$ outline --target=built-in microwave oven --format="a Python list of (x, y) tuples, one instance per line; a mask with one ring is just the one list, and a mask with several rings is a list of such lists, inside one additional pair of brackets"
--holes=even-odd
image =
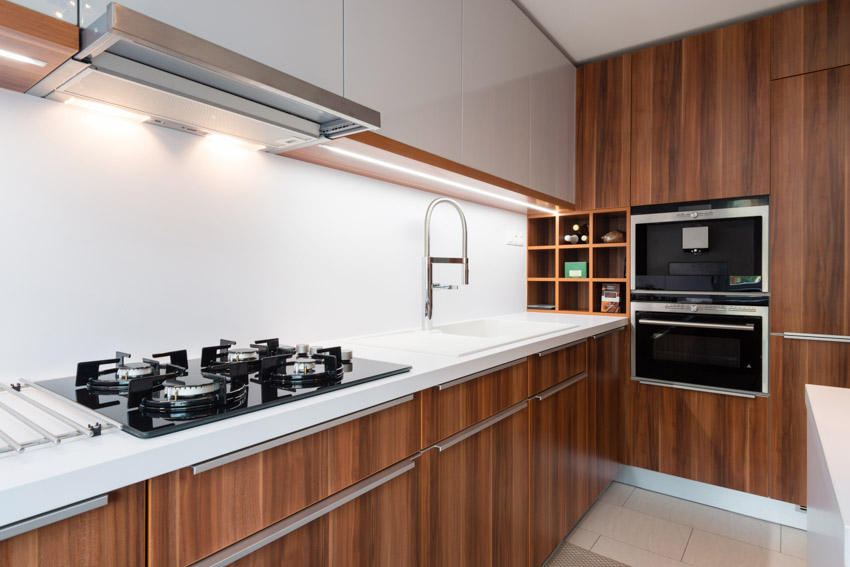
[(633, 207), (631, 214), (631, 290), (646, 291), (724, 293), (768, 293), (768, 266), (769, 214), (768, 197), (744, 198)]
[(768, 298), (762, 295), (747, 296), (743, 295), (728, 296), (646, 295), (633, 294), (631, 304), (632, 342), (632, 379), (650, 384), (747, 396), (747, 397), (768, 395)]

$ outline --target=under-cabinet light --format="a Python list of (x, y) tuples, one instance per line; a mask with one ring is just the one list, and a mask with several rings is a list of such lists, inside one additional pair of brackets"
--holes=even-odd
[(0, 49), (0, 57), (6, 58), (12, 60), (40, 67), (45, 67), (47, 63), (38, 59), (33, 58), (9, 51)]
[(204, 138), (213, 142), (255, 151), (260, 151), (266, 149), (265, 145), (253, 143), (233, 137), (222, 134), (216, 134), (209, 134)]
[(482, 189), (408, 168), (339, 148), (328, 145), (320, 145), (325, 149), (362, 161), (397, 171), (466, 191), (484, 195), (517, 205), (547, 213), (556, 213), (556, 210), (525, 202), (509, 197), (501, 195)]
[(150, 116), (135, 113), (113, 106), (82, 99), (72, 97), (65, 100), (65, 104), (67, 104), (107, 114), (140, 122), (145, 122), (150, 120)]

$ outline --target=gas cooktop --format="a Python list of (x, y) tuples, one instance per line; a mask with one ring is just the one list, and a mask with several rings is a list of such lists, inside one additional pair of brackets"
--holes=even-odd
[(189, 360), (185, 350), (158, 353), (138, 361), (128, 361), (130, 354), (117, 352), (115, 358), (78, 363), (76, 376), (39, 382), (42, 386), (122, 424), (124, 431), (143, 438), (153, 437), (379, 379), (410, 371), (411, 366), (352, 357), (352, 352), (336, 347), (327, 348), (302, 344), (293, 347), (279, 344), (278, 339), (265, 339), (240, 348), (235, 341), (221, 340), (218, 345), (203, 348), (200, 359)]

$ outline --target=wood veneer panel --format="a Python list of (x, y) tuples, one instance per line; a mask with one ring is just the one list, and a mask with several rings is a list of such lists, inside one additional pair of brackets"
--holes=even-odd
[(419, 449), (420, 435), (420, 401), (415, 398), (410, 401), (338, 426), (328, 431), (329, 463), (329, 493), (335, 493), (413, 454)]
[(0, 0), (0, 48), (47, 62), (45, 68), (0, 58), (0, 87), (23, 93), (76, 53), (79, 48), (79, 32), (76, 26), (4, 0)]
[(636, 205), (767, 194), (769, 190), (769, 23), (767, 18), (761, 18), (642, 50), (632, 54), (631, 204)]
[(423, 511), (421, 565), (455, 567), (488, 565), (509, 567), (526, 564), (528, 556), (528, 414), (527, 408), (443, 451), (431, 450), (422, 455), (422, 503)]
[(61, 565), (72, 567), (87, 567), (93, 565), (119, 565), (132, 567), (145, 565), (145, 483), (141, 482), (109, 493), (109, 503), (105, 506), (0, 542), (0, 565), (19, 567)]
[(620, 393), (625, 381), (629, 379), (628, 351), (629, 347), (629, 333), (627, 329), (591, 340), (588, 355), (588, 366), (591, 374), (589, 407), (591, 416), (590, 446), (592, 454), (590, 500), (594, 500), (614, 478), (622, 466), (622, 430), (620, 400)]
[(221, 549), (328, 496), (328, 449), (327, 432), (322, 432), (195, 475), (189, 467), (149, 480), (149, 558), (152, 565), (187, 565)]
[(530, 408), (531, 434), (530, 465), (530, 515), (529, 538), (531, 565), (535, 566), (542, 565), (545, 560), (558, 545), (567, 532), (567, 514), (569, 495), (565, 454), (567, 445), (567, 420), (564, 413), (564, 393), (560, 392), (541, 401), (532, 401)]
[(762, 496), (768, 496), (768, 399), (759, 397), (752, 399), (716, 394), (645, 385), (630, 381), (623, 392), (627, 437), (626, 464)]
[(525, 399), (528, 394), (528, 363), (526, 362), (441, 390), (435, 387), (422, 392), (422, 438), (421, 447), (425, 448), (505, 409)]
[(772, 124), (771, 275), (771, 331), (850, 335), (850, 249), (845, 234), (850, 228), (850, 95), (850, 66), (778, 80), (772, 83)]
[[(401, 567), (418, 565), (419, 551), (419, 468), (417, 467), (356, 499), (329, 514), (329, 566), (334, 567)], [(288, 563), (293, 566), (301, 563)], [(282, 562), (275, 565), (286, 565)]]
[(805, 404), (805, 385), (809, 384), (848, 388), (850, 383), (847, 369), (850, 365), (850, 344), (837, 342), (792, 340), (772, 335), (770, 346), (771, 371), (770, 398), (771, 427), (770, 432), (770, 498), (806, 506), (807, 411)]
[(567, 529), (571, 531), (591, 505), (591, 461), (590, 432), (591, 420), (589, 404), (591, 381), (586, 378), (564, 390), (565, 397), (563, 411), (567, 419), (566, 456), (567, 467), (566, 478), (569, 495), (567, 506)]
[(554, 385), (566, 380), (587, 369), (587, 340), (580, 343), (543, 356), (530, 356), (531, 363), (528, 376), (529, 383), (528, 388), (529, 395), (533, 395)]
[(850, 64), (850, 0), (822, 0), (822, 1), (785, 11), (770, 16), (771, 32), (771, 80)]
[(630, 128), (631, 68), (630, 55), (628, 54), (582, 66), (577, 69), (577, 78), (576, 209), (583, 210), (604, 208), (627, 207), (630, 203)]

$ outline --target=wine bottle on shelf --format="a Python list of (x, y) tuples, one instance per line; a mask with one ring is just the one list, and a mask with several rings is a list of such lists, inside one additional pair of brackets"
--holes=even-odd
[(578, 237), (578, 242), (586, 244), (589, 240), (589, 235), (588, 224), (573, 223), (572, 228), (574, 235)]
[(565, 242), (569, 244), (576, 244), (580, 242), (580, 239), (579, 235), (573, 234), (568, 234), (570, 235), (565, 235), (564, 238)]

